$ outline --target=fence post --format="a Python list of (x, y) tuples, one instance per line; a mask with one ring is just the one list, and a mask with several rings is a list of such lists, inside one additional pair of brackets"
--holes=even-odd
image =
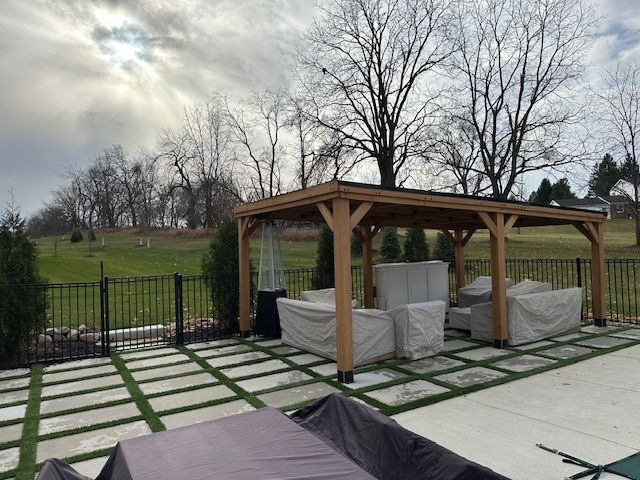
[(109, 304), (108, 281), (107, 276), (100, 279), (100, 296), (101, 318), (101, 348), (103, 356), (110, 356), (109, 315)]
[(174, 281), (175, 303), (176, 344), (181, 345), (184, 343), (183, 306), (182, 276), (182, 275), (174, 272)]
[(577, 287), (582, 287), (582, 277), (581, 260), (578, 256), (576, 259), (577, 283)]

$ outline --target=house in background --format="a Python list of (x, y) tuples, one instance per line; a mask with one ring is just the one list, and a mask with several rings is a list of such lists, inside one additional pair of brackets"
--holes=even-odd
[(592, 211), (606, 213), (608, 219), (617, 218), (632, 218), (632, 212), (627, 197), (623, 195), (604, 195), (602, 196), (596, 196), (579, 199), (573, 199), (553, 200), (550, 204), (554, 206), (558, 206), (575, 208)]

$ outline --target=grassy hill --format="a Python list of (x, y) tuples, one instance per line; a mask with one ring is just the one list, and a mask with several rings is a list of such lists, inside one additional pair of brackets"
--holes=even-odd
[[(199, 274), (202, 256), (208, 246), (212, 232), (179, 230), (151, 233), (150, 248), (146, 248), (146, 237), (134, 232), (97, 233), (97, 239), (92, 243), (89, 257), (89, 240), (73, 244), (67, 239), (48, 237), (37, 239), (41, 272), (52, 282), (76, 282), (97, 280), (100, 276), (100, 260), (104, 263), (105, 274), (111, 277), (170, 274), (176, 271), (185, 275)], [(514, 229), (510, 235), (507, 244), (507, 258), (561, 258), (590, 257), (590, 243), (571, 226), (553, 226), (532, 228)], [(640, 258), (640, 249), (634, 246), (633, 220), (613, 220), (607, 222), (605, 228), (605, 246), (607, 258)], [(302, 239), (293, 235), (287, 235), (280, 241), (285, 268), (299, 268), (314, 267), (316, 250), (316, 240)], [(485, 231), (475, 234), (466, 249), (467, 258), (489, 258), (489, 237)], [(252, 257), (254, 265), (258, 266), (260, 251), (259, 231), (252, 241)], [(435, 244), (436, 231), (428, 231), (427, 236), (432, 249)], [(374, 249), (378, 248), (381, 237), (379, 234), (374, 241)], [(362, 263), (358, 257), (353, 263)], [(105, 243), (102, 247), (102, 237)]]

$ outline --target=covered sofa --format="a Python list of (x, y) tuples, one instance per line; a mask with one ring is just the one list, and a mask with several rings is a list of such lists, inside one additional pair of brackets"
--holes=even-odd
[[(533, 281), (528, 279), (526, 279), (518, 283), (507, 288), (506, 293), (507, 298), (513, 296), (524, 294), (543, 292), (552, 290), (552, 286), (550, 283)], [(449, 313), (448, 324), (449, 328), (453, 328), (463, 330), (471, 330), (471, 307), (455, 307), (450, 309)], [(489, 277), (479, 277), (482, 278), (491, 278)]]
[[(318, 303), (282, 298), (278, 298), (277, 305), (282, 333), (282, 343), (336, 360), (336, 314), (335, 305), (324, 303)], [(394, 357), (395, 347), (394, 320), (385, 312), (375, 309), (354, 309), (352, 313), (353, 351), (354, 366), (359, 366)]]
[[(300, 293), (300, 300), (309, 302), (330, 304), (335, 306), (335, 288), (327, 288), (325, 289), (321, 289), (302, 291)], [(356, 299), (352, 299), (352, 308), (359, 308), (359, 303)]]
[[(475, 304), (489, 302), (491, 299), (492, 286), (491, 284), (491, 276), (479, 276), (471, 283), (457, 290), (457, 306), (461, 308), (469, 307)], [(506, 278), (506, 288), (513, 286), (513, 282), (510, 278)]]
[[(582, 288), (570, 288), (566, 289), (507, 296), (507, 312), (509, 335), (508, 341), (509, 345), (519, 345), (534, 342), (550, 337), (579, 330), (581, 322)], [(471, 338), (486, 341), (492, 341), (494, 337), (492, 307), (492, 303), (476, 304), (471, 307)]]

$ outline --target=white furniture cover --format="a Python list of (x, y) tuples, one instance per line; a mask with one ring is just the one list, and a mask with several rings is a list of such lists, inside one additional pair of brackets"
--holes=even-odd
[(427, 261), (423, 262), (396, 263), (380, 264), (374, 266), (376, 285), (377, 307), (386, 311), (400, 305), (441, 300), (445, 302), (447, 310), (449, 305), (449, 299), (448, 276), (449, 264), (441, 261)]
[[(302, 301), (283, 298), (277, 298), (277, 304), (282, 332), (282, 343), (336, 360), (336, 318), (335, 305)], [(391, 317), (384, 311), (373, 309), (357, 309), (352, 312), (353, 354), (354, 366), (360, 366), (376, 360), (383, 356), (393, 356), (395, 349), (394, 323)]]
[[(458, 307), (465, 308), (476, 304), (489, 302), (491, 298), (492, 289), (490, 276), (479, 276), (471, 283), (457, 290), (457, 295)], [(512, 286), (513, 282), (510, 278), (506, 278), (506, 287), (508, 288)]]
[[(533, 293), (507, 297), (507, 311), (509, 335), (508, 341), (510, 345), (519, 345), (533, 342), (579, 329), (581, 320), (582, 294), (582, 288), (571, 288), (560, 290)], [(480, 340), (493, 341), (493, 323), (491, 303), (471, 306), (471, 338)]]
[(448, 324), (449, 328), (464, 330), (471, 330), (471, 308), (469, 307), (459, 308), (461, 307), (453, 307), (449, 309)]
[[(323, 289), (303, 291), (300, 292), (300, 300), (305, 301), (319, 303), (323, 303), (328, 304), (335, 305), (335, 288), (326, 288), (328, 289)], [(353, 298), (352, 303), (352, 308), (359, 308), (359, 302)]]
[(439, 353), (444, 347), (445, 302), (441, 301), (426, 302), (402, 305), (386, 312), (394, 320), (395, 332), (395, 353), (397, 358), (416, 359)]

